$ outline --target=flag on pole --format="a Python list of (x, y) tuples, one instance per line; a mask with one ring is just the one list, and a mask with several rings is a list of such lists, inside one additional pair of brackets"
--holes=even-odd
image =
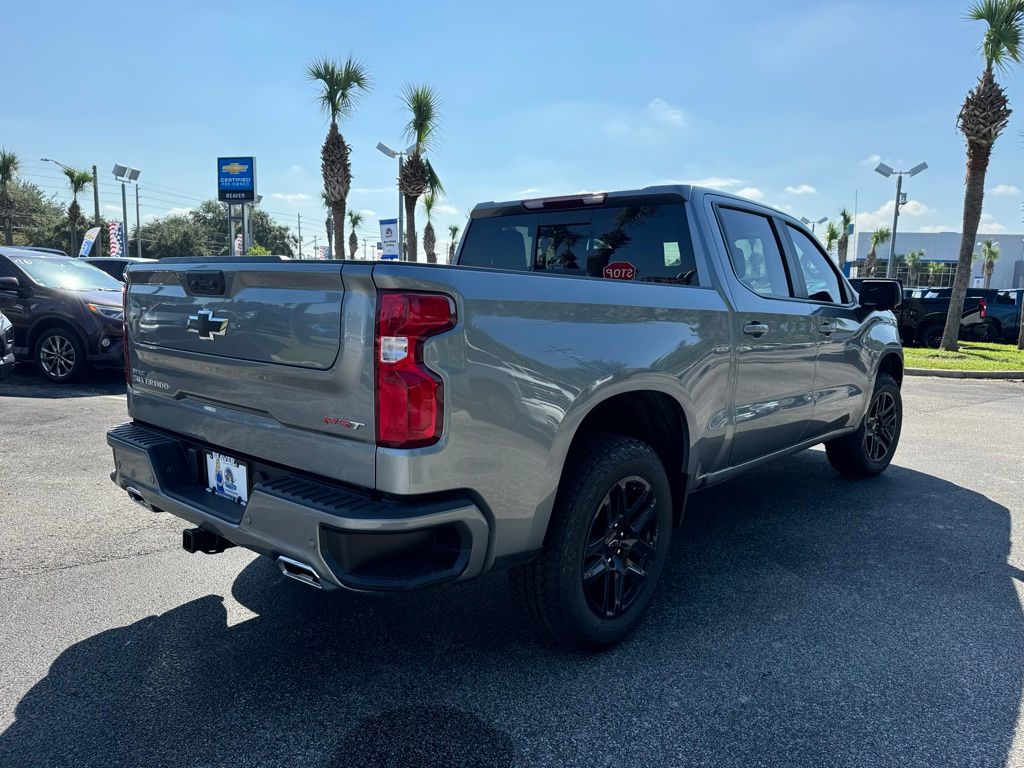
[(88, 256), (95, 241), (99, 235), (101, 229), (99, 226), (88, 229), (84, 236), (78, 257), (84, 257)]
[(110, 256), (118, 256), (126, 251), (123, 240), (124, 233), (121, 221), (110, 221), (108, 227), (109, 232)]
[(243, 252), (243, 238), (242, 234), (238, 234), (235, 238), (234, 243), (234, 255), (241, 256)]

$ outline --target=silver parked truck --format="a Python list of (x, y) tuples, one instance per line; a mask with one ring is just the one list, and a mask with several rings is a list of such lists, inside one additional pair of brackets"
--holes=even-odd
[(665, 186), (632, 191), (478, 205), (473, 211), (453, 266), (359, 261), (286, 261), (271, 257), (173, 259), (129, 267), (125, 309), (129, 422), (107, 433), (116, 466), (111, 478), (141, 506), (188, 520), (183, 543), (188, 552), (216, 553), (237, 544), (276, 560), (283, 574), (322, 590), (394, 591), (468, 580), (494, 567), (508, 567), (513, 591), (545, 636), (562, 645), (595, 649), (615, 644), (637, 626), (653, 595), (689, 494), (777, 458), (823, 443), (832, 466), (848, 478), (866, 478), (884, 471), (897, 448), (901, 425), (902, 350), (894, 315), (902, 293), (896, 281), (865, 280), (856, 293), (810, 231), (782, 212), (697, 186)]

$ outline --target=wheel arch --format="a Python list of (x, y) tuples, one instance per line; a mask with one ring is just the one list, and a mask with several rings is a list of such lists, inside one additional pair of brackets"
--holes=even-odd
[(75, 321), (62, 315), (48, 315), (36, 320), (29, 328), (26, 339), (26, 346), (30, 351), (31, 355), (35, 356), (35, 348), (40, 336), (49, 330), (59, 327), (71, 331), (82, 346), (84, 352), (88, 355), (88, 346), (86, 337)]
[(885, 373), (893, 377), (899, 386), (902, 387), (904, 375), (904, 362), (901, 354), (898, 351), (890, 350), (882, 354), (876, 372), (876, 379), (879, 374)]

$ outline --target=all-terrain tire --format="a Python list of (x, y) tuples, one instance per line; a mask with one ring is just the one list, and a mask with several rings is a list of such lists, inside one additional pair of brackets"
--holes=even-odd
[(877, 378), (871, 401), (860, 426), (855, 432), (825, 443), (827, 457), (832, 466), (845, 477), (860, 479), (878, 475), (888, 467), (898, 446), (902, 422), (902, 404), (900, 386), (890, 374), (880, 373)]

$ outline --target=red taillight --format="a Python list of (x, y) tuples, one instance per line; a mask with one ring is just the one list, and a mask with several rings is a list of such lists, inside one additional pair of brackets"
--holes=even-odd
[(423, 364), (423, 345), (427, 338), (454, 327), (456, 318), (454, 303), (450, 297), (440, 294), (433, 294), (380, 291), (378, 295), (375, 347), (377, 443), (383, 446), (399, 448), (419, 447), (435, 443), (440, 438), (443, 427), (443, 388), (441, 378)]
[(983, 299), (979, 300), (980, 318), (985, 320), (987, 316), (987, 300)]
[(131, 372), (129, 362), (128, 339), (128, 325), (127, 321), (128, 317), (127, 308), (128, 281), (123, 284), (122, 294), (123, 332), (122, 344), (123, 348), (124, 362), (126, 384), (130, 389), (131, 385)]

